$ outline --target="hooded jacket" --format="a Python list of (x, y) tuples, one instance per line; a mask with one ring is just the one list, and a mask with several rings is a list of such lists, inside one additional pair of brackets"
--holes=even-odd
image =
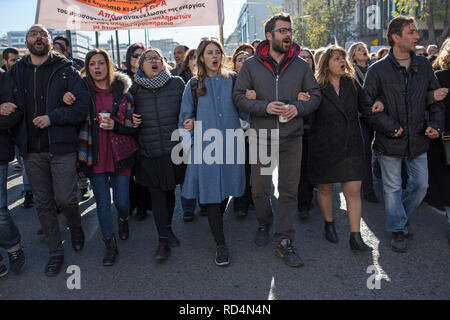
[[(277, 65), (269, 54), (269, 41), (265, 40), (257, 47), (255, 55), (247, 59), (244, 63), (237, 78), (233, 93), (233, 99), (238, 109), (250, 114), (252, 118), (251, 127), (255, 129), (279, 129), (280, 141), (289, 137), (303, 136), (303, 117), (314, 112), (319, 106), (321, 99), (321, 95), (319, 86), (307, 62), (297, 56), (301, 48), (294, 43), (282, 61)], [(282, 101), (294, 105), (298, 111), (298, 116), (286, 123), (280, 123), (278, 115), (270, 115), (265, 112), (268, 104), (274, 101)], [(309, 92), (310, 96), (310, 100), (306, 102), (298, 101), (297, 98), (299, 92)], [(256, 91), (256, 100), (250, 100), (245, 97), (246, 89), (251, 89)]]
[[(11, 129), (20, 121), (23, 115), (23, 111), (19, 108), (12, 113), (8, 116), (0, 115), (0, 165), (4, 165), (7, 164), (14, 159), (14, 146)], [(0, 104), (6, 102), (12, 102), (11, 91), (11, 82), (8, 74), (0, 70)]]
[[(48, 58), (40, 67), (33, 66), (30, 55), (21, 58), (10, 70), (13, 81), (13, 94), (16, 105), (23, 109), (24, 115), (19, 125), (15, 131), (15, 142), (19, 146), (22, 157), (31, 152), (49, 152), (53, 154), (63, 154), (77, 151), (78, 125), (86, 119), (89, 107), (89, 99), (86, 88), (78, 72), (72, 67), (72, 63), (63, 56), (51, 53)], [(51, 123), (49, 127), (41, 130), (32, 124), (34, 117), (48, 115)], [(76, 101), (70, 107), (62, 101), (64, 94), (69, 91), (76, 97)], [(48, 150), (43, 149), (47, 144)], [(29, 78), (30, 74), (33, 78)]]
[[(392, 49), (386, 57), (369, 67), (365, 80), (364, 88), (372, 104), (378, 98), (384, 103), (384, 112), (373, 114), (366, 118), (376, 131), (373, 147), (375, 151), (386, 156), (414, 158), (428, 151), (429, 139), (424, 133), (429, 125), (439, 132), (443, 129), (445, 115), (443, 102), (427, 105), (427, 96), (428, 92), (439, 88), (440, 86), (427, 59), (411, 52), (411, 66), (407, 69), (400, 65), (394, 56)], [(401, 126), (404, 130), (399, 138), (392, 138)]]
[[(113, 82), (111, 85), (111, 91), (113, 95), (113, 107), (111, 117), (114, 121), (114, 127), (113, 132), (120, 135), (131, 136), (137, 132), (137, 129), (131, 127), (127, 127), (112, 117), (116, 117), (119, 111), (119, 107), (122, 101), (124, 96), (134, 109), (134, 100), (130, 93), (128, 92), (132, 85), (131, 79), (125, 74), (121, 72), (115, 72)], [(95, 88), (91, 88), (88, 84), (85, 77), (83, 80), (88, 88), (90, 103), (89, 115), (90, 123), (90, 132), (92, 136), (93, 161), (94, 165), (98, 163), (98, 131), (99, 121), (96, 106), (96, 93)], [(122, 160), (118, 161), (114, 164), (116, 171), (120, 171), (132, 167), (134, 164), (134, 152)], [(92, 167), (87, 167), (84, 163), (79, 163), (83, 171), (89, 174), (92, 170)]]

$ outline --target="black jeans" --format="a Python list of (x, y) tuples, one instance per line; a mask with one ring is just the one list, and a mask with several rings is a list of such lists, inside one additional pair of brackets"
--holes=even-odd
[(72, 153), (55, 155), (48, 153), (31, 153), (24, 157), (24, 162), (33, 194), (37, 204), (36, 208), (49, 251), (51, 256), (59, 256), (64, 254), (63, 245), (61, 239), (58, 219), (57, 214), (57, 204), (61, 207), (62, 211), (67, 219), (70, 229), (76, 229), (81, 227), (81, 218), (78, 205), (77, 192), (78, 192), (76, 163), (77, 153)]
[(225, 239), (223, 229), (223, 215), (226, 209), (227, 204), (229, 199), (227, 198), (221, 202), (223, 203), (213, 204), (206, 204), (206, 210), (210, 227), (215, 241), (217, 245), (225, 245)]
[(246, 184), (245, 188), (244, 193), (241, 197), (236, 197), (234, 200), (234, 211), (242, 211), (246, 213), (248, 213), (249, 207), (252, 200), (250, 181), (251, 171), (251, 166), (249, 162), (249, 146), (248, 137), (246, 137), (245, 142), (245, 150), (246, 154), (245, 171)]
[(373, 180), (372, 171), (372, 142), (374, 138), (374, 132), (373, 128), (368, 125), (364, 120), (360, 121), (361, 126), (361, 130), (363, 138), (364, 144), (364, 151), (365, 155), (364, 160), (364, 167), (365, 171), (364, 176), (362, 183), (362, 187), (363, 195), (373, 194), (374, 192)]
[(175, 190), (163, 191), (164, 190), (148, 187), (152, 198), (152, 210), (155, 222), (158, 232), (160, 242), (168, 242), (168, 229), (171, 228), (172, 220), (174, 211), (175, 203)]
[(300, 182), (298, 188), (298, 208), (300, 212), (303, 209), (311, 209), (312, 205), (314, 184), (311, 183), (308, 176), (309, 154), (309, 144), (310, 146), (309, 134), (305, 134), (303, 137), (303, 145), (301, 165), (301, 177)]

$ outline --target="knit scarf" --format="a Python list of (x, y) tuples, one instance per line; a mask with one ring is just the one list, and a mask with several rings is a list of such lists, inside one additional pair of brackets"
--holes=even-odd
[(153, 78), (147, 78), (142, 70), (139, 68), (134, 77), (135, 82), (140, 85), (148, 89), (157, 89), (162, 87), (170, 80), (171, 76), (170, 72), (165, 68), (159, 75)]

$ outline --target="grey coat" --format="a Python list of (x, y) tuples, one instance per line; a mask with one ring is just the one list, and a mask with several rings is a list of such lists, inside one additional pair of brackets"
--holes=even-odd
[[(285, 58), (277, 67), (268, 54), (269, 48), (269, 44), (266, 39), (262, 44), (258, 46), (258, 50), (253, 57), (246, 60), (241, 69), (236, 82), (233, 93), (233, 98), (236, 105), (239, 110), (249, 113), (252, 118), (252, 122), (251, 127), (255, 129), (280, 129), (280, 141), (286, 138), (297, 137), (303, 135), (303, 117), (314, 112), (318, 107), (321, 99), (320, 88), (308, 64), (302, 59), (297, 56), (300, 49), (298, 45), (294, 44)], [(267, 105), (271, 102), (285, 100), (297, 107), (298, 111), (298, 116), (286, 123), (279, 123), (278, 116), (266, 114)], [(309, 92), (310, 98), (309, 102), (298, 101), (297, 98), (299, 92)], [(256, 91), (257, 96), (256, 100), (250, 100), (245, 97), (246, 89), (251, 89)]]

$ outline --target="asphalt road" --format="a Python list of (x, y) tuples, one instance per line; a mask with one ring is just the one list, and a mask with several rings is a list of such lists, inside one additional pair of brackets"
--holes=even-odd
[[(310, 220), (302, 223), (297, 217), (295, 221), (296, 236), (294, 244), (306, 265), (302, 268), (290, 268), (274, 255), (274, 244), (261, 248), (254, 246), (253, 239), (257, 226), (254, 211), (240, 221), (233, 216), (230, 203), (224, 218), (225, 235), (230, 252), (231, 264), (226, 268), (217, 267), (214, 263), (215, 247), (206, 218), (197, 214), (193, 222), (183, 223), (179, 197), (176, 204), (173, 228), (182, 245), (173, 249), (169, 260), (164, 263), (156, 263), (153, 258), (157, 243), (157, 235), (152, 214), (144, 221), (130, 220), (130, 237), (126, 242), (118, 240), (120, 255), (114, 267), (103, 267), (102, 262), (104, 247), (98, 225), (93, 197), (81, 204), (86, 242), (82, 252), (76, 253), (71, 249), (69, 232), (65, 227), (65, 219), (60, 215), (62, 235), (65, 240), (65, 267), (57, 277), (49, 278), (44, 275), (44, 268), (48, 258), (48, 251), (37, 231), (40, 225), (34, 208), (24, 209), (21, 195), (22, 181), (20, 173), (13, 171), (12, 164), (9, 169), (8, 194), (11, 213), (21, 232), (26, 256), (26, 267), (21, 275), (11, 273), (0, 279), (0, 300), (13, 299), (156, 299), (185, 299), (252, 300), (349, 299), (450, 299), (450, 246), (447, 239), (448, 226), (446, 216), (423, 203), (410, 220), (415, 235), (408, 241), (408, 252), (401, 255), (390, 250), (390, 234), (384, 230), (385, 217), (383, 205), (363, 202), (363, 215), (362, 234), (367, 243), (376, 249), (370, 254), (353, 254), (349, 249), (348, 241), (349, 227), (345, 206), (340, 190), (336, 185), (333, 204), (336, 226), (341, 241), (336, 245), (325, 240), (323, 233), (323, 220), (317, 205), (312, 211)], [(65, 272), (70, 265), (80, 266), (81, 274), (81, 289), (68, 289), (67, 280), (71, 274)], [(379, 274), (379, 289), (376, 289), (375, 272)], [(2, 250), (3, 257), (7, 259), (6, 253)]]

